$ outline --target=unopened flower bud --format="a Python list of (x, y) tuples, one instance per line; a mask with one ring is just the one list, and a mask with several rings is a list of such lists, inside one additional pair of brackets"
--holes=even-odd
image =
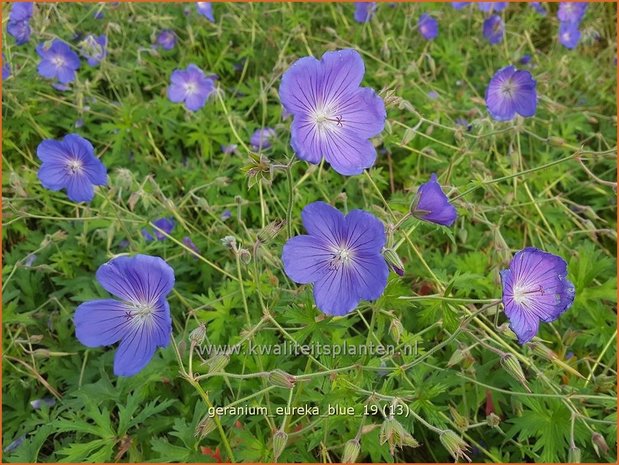
[(594, 432), (592, 435), (592, 442), (595, 450), (598, 456), (605, 455), (609, 452), (609, 448), (604, 438), (600, 433)]
[(439, 438), (441, 442), (453, 458), (457, 461), (463, 458), (470, 462), (471, 460), (467, 454), (471, 448), (469, 446), (461, 437), (451, 430), (446, 430), (441, 433)]
[(284, 450), (287, 443), (288, 437), (287, 433), (280, 429), (273, 436), (273, 450), (274, 460), (278, 459)]
[(517, 359), (514, 355), (510, 354), (506, 354), (501, 357), (501, 364), (507, 373), (519, 381), (528, 392), (532, 392), (531, 391), (527, 383), (527, 381), (521, 366)]
[(357, 460), (360, 450), (360, 442), (356, 437), (346, 442), (341, 460), (342, 463), (353, 463)]
[(405, 271), (404, 266), (401, 260), (397, 254), (394, 249), (388, 248), (383, 249), (383, 255), (388, 265), (392, 268), (394, 272), (400, 276), (403, 276)]
[(238, 252), (239, 258), (242, 263), (246, 265), (250, 263), (251, 261), (251, 253), (246, 249), (242, 248), (238, 250)]
[(561, 147), (565, 144), (565, 140), (559, 137), (553, 136), (552, 135), (549, 139), (550, 144), (553, 146), (557, 147)]
[(201, 324), (193, 330), (191, 332), (189, 335), (189, 339), (192, 344), (195, 345), (201, 345), (205, 338), (206, 334), (206, 326), (203, 324)]
[(396, 318), (393, 318), (390, 324), (389, 331), (393, 339), (396, 343), (399, 343), (402, 334), (404, 330), (403, 326), (400, 320)]
[(229, 362), (229, 357), (224, 354), (217, 354), (209, 358), (205, 363), (209, 369), (209, 373), (214, 373), (221, 372), (226, 367)]
[(464, 350), (462, 349), (456, 349), (448, 361), (447, 366), (451, 367), (458, 364), (462, 361), (464, 360), (465, 356)]
[(216, 429), (216, 424), (212, 416), (207, 415), (199, 422), (196, 428), (195, 432), (195, 436), (202, 439)]
[(272, 222), (267, 225), (259, 232), (257, 236), (261, 243), (267, 243), (274, 239), (279, 233), (285, 224), (286, 222), (283, 220), (277, 220)]
[(527, 344), (530, 349), (537, 355), (542, 357), (548, 360), (552, 360), (557, 359), (557, 355), (551, 349), (547, 347), (543, 344), (539, 342), (532, 342)]
[(574, 446), (569, 447), (568, 456), (568, 462), (571, 463), (581, 463), (581, 451), (578, 447)]
[(296, 377), (285, 372), (279, 369), (277, 369), (270, 372), (268, 376), (268, 380), (272, 385), (285, 388), (290, 389), (294, 387), (296, 383)]
[(464, 431), (468, 428), (469, 424), (468, 418), (460, 414), (460, 413), (457, 409), (452, 406), (449, 406), (449, 407), (454, 423), (458, 430), (463, 431)]

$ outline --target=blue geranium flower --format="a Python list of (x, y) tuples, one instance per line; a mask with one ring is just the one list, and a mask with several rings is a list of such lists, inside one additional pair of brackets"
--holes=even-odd
[(498, 15), (492, 15), (484, 20), (483, 25), (483, 36), (488, 40), (490, 44), (495, 45), (503, 41), (504, 33), (505, 29), (503, 19)]
[(457, 217), (456, 209), (452, 206), (437, 180), (437, 176), (433, 173), (429, 181), (419, 187), (418, 191), (411, 210), (412, 215), (422, 220), (446, 226), (450, 226), (456, 221)]
[(38, 66), (38, 73), (42, 76), (49, 79), (56, 79), (62, 84), (67, 84), (73, 81), (76, 76), (76, 71), (80, 66), (80, 61), (78, 55), (72, 50), (68, 44), (58, 39), (54, 39), (52, 43), (47, 47), (43, 42), (35, 48), (41, 59)]
[(293, 117), (291, 128), (291, 144), (298, 157), (312, 164), (318, 164), (323, 158), (330, 163), (334, 170), (343, 175), (355, 175), (374, 165), (377, 155), (375, 147), (369, 139), (379, 134), (384, 128), (386, 117), (385, 104), (372, 88), (360, 87), (365, 71), (364, 63), (359, 53), (352, 49), (325, 52), (320, 60), (313, 57), (305, 57), (298, 60), (284, 73), (279, 90), (280, 99), (284, 107)]
[(303, 223), (308, 234), (293, 237), (284, 245), (282, 257), (285, 272), (294, 281), (302, 284), (313, 283), (313, 292), (316, 305), (321, 311), (329, 315), (344, 315), (352, 311), (361, 300), (375, 300), (381, 296), (386, 286), (389, 268), (381, 253), (386, 241), (385, 229), (383, 223), (369, 213), (362, 210), (353, 210), (345, 216), (335, 208), (323, 202), (315, 202), (306, 206), (302, 212)]
[(166, 234), (170, 235), (174, 228), (176, 223), (171, 217), (164, 217), (153, 221), (153, 225), (154, 225), (165, 233), (164, 235), (158, 229), (153, 229), (154, 238), (147, 228), (142, 228), (142, 235), (147, 242), (155, 240), (161, 241), (166, 239)]
[(576, 23), (580, 23), (585, 14), (588, 7), (588, 2), (561, 2), (557, 11), (557, 18), (562, 22)]
[(205, 104), (208, 98), (215, 90), (215, 79), (212, 77), (207, 77), (203, 71), (194, 64), (190, 64), (185, 70), (175, 70), (171, 76), (171, 83), (168, 89), (168, 97), (172, 102), (179, 103), (183, 102), (187, 109), (194, 112), (202, 108)]
[(427, 13), (423, 13), (420, 17), (418, 23), (418, 28), (421, 35), (427, 40), (433, 40), (437, 37), (439, 32), (439, 28), (438, 21)]
[(199, 14), (207, 18), (210, 22), (214, 23), (215, 22), (212, 4), (209, 2), (197, 2), (196, 5), (197, 10)]
[(7, 32), (16, 39), (16, 45), (22, 45), (28, 42), (30, 38), (31, 31), (29, 22), (33, 14), (33, 2), (14, 2), (12, 5), (7, 26)]
[(170, 50), (174, 48), (176, 43), (176, 34), (171, 30), (167, 29), (161, 31), (158, 35), (156, 41), (161, 48), (165, 50)]
[(89, 141), (76, 134), (68, 134), (60, 141), (50, 139), (42, 141), (37, 148), (37, 156), (43, 162), (38, 172), (38, 177), (45, 188), (55, 191), (65, 189), (70, 200), (77, 202), (90, 202), (94, 196), (94, 185), (107, 185), (107, 171), (102, 162), (95, 156), (93, 147)]
[(500, 69), (492, 78), (486, 90), (486, 102), (487, 108), (492, 118), (498, 121), (508, 121), (513, 119), (517, 114), (524, 117), (529, 117), (535, 115), (537, 103), (536, 82), (529, 71), (523, 70), (517, 70), (514, 66), (510, 65)]
[(11, 76), (11, 69), (9, 64), (6, 60), (6, 58), (4, 54), (2, 54), (2, 79), (4, 80)]
[(560, 43), (565, 47), (569, 49), (573, 49), (577, 46), (579, 42), (581, 37), (581, 33), (579, 29), (579, 24), (575, 22), (561, 22), (560, 25), (558, 34)]
[(365, 23), (369, 21), (373, 16), (376, 10), (377, 6), (376, 2), (354, 2), (355, 9), (354, 14), (354, 18), (356, 22), (361, 23)]
[(107, 54), (107, 35), (94, 36), (93, 34), (88, 34), (80, 44), (81, 46), (81, 54), (86, 58), (89, 65), (93, 67), (97, 66), (105, 57)]
[(509, 268), (500, 272), (503, 288), (503, 294), (502, 299), (506, 314), (509, 319), (511, 328), (517, 336), (521, 345), (529, 341), (537, 334), (540, 322), (550, 322), (555, 320), (572, 305), (575, 294), (574, 286), (567, 278), (567, 263), (560, 257), (529, 246), (516, 253), (510, 264)]
[(142, 370), (151, 360), (157, 348), (168, 346), (172, 330), (170, 310), (166, 297), (172, 290), (175, 280), (173, 269), (162, 258), (144, 255), (117, 257), (104, 264), (97, 271), (96, 276), (100, 286), (119, 299), (100, 299), (82, 303), (76, 310), (74, 318), (77, 339), (87, 347), (107, 346), (120, 341), (114, 360), (114, 373), (118, 376), (132, 376)]

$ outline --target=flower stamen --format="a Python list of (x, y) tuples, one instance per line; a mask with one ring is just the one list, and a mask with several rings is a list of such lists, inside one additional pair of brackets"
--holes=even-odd
[(79, 174), (81, 173), (83, 168), (83, 164), (81, 160), (77, 159), (71, 159), (67, 164), (68, 169), (71, 175)]

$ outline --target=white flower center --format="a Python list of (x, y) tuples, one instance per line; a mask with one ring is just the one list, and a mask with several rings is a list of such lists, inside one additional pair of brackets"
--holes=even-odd
[(82, 171), (83, 167), (83, 163), (81, 160), (77, 159), (72, 159), (67, 163), (67, 167), (71, 175), (72, 174), (80, 174)]
[(530, 307), (533, 300), (537, 297), (541, 297), (545, 295), (545, 289), (540, 285), (533, 289), (529, 286), (527, 287), (520, 285), (515, 285), (513, 288), (513, 299), (516, 303), (525, 307)]
[(140, 304), (132, 304), (127, 303), (127, 310), (125, 310), (125, 318), (129, 321), (134, 325), (142, 325), (151, 322), (155, 311), (155, 305), (150, 303)]
[(59, 55), (55, 55), (51, 60), (55, 67), (56, 66), (58, 68), (63, 67), (65, 64), (65, 58)]
[(330, 268), (336, 270), (340, 268), (341, 266), (345, 266), (351, 262), (353, 256), (353, 252), (349, 249), (344, 246), (333, 250), (332, 257), (330, 263)]
[(186, 94), (188, 95), (192, 95), (197, 92), (197, 87), (195, 83), (193, 82), (186, 82), (184, 86)]
[(334, 109), (326, 106), (323, 106), (315, 109), (310, 115), (311, 121), (313, 121), (319, 133), (326, 132), (331, 132), (343, 127), (343, 116), (337, 115)]
[(501, 92), (505, 98), (506, 97), (512, 98), (516, 90), (516, 86), (512, 79), (510, 78), (503, 82), (500, 87)]

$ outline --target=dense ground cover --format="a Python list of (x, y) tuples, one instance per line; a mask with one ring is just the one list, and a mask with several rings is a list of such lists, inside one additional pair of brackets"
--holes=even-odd
[[(367, 24), (354, 21), (352, 4), (213, 4), (214, 23), (198, 13), (194, 4), (50, 4), (37, 5), (30, 21), (33, 36), (22, 46), (4, 33), (3, 52), (12, 74), (2, 82), (3, 218), (3, 444), (5, 461), (273, 461), (337, 461), (357, 455), (359, 461), (449, 461), (461, 452), (475, 461), (616, 461), (616, 5), (591, 3), (580, 25), (581, 41), (571, 50), (558, 42), (557, 4), (545, 4), (545, 17), (527, 4), (511, 4), (499, 14), (505, 22), (505, 37), (494, 46), (481, 34), (487, 14), (472, 5), (456, 11), (449, 3), (380, 4)], [(329, 317), (315, 307), (311, 285), (294, 284), (282, 269), (281, 250), (290, 237), (305, 233), (300, 211), (314, 201), (324, 201), (344, 212), (365, 209), (391, 228), (406, 214), (417, 190), (435, 172), (459, 215), (451, 228), (408, 218), (388, 237), (406, 269), (402, 277), (391, 271), (384, 294), (373, 302), (363, 301), (347, 317)], [(300, 57), (346, 48), (356, 48), (366, 64), (363, 85), (377, 90), (388, 111), (385, 128), (373, 141), (379, 154), (375, 165), (358, 176), (342, 176), (326, 163), (314, 166), (296, 158), (290, 144), (291, 117), (284, 114), (278, 93), (282, 74)], [(160, 256), (174, 269), (175, 283), (169, 299), (173, 341), (134, 377), (114, 376), (114, 348), (85, 348), (76, 337), (73, 319), (78, 304), (109, 295), (94, 278), (98, 267), (119, 254)], [(516, 252), (531, 245), (565, 258), (575, 290), (575, 302), (556, 322), (542, 324), (534, 342), (520, 346), (502, 309), (500, 274)], [(71, 132), (88, 139), (108, 172), (108, 186), (98, 187), (91, 203), (77, 203), (40, 185), (37, 148), (44, 139), (60, 139)], [(483, 97), (492, 75), (509, 63), (529, 71), (537, 82), (538, 107), (534, 116), (499, 123), (489, 116)], [(77, 51), (86, 34), (107, 35), (107, 55), (94, 67), (83, 62), (68, 89), (59, 90), (37, 73), (37, 44), (59, 37)], [(193, 63), (216, 78), (216, 93), (195, 113), (168, 99), (171, 74)], [(305, 344), (395, 347), (395, 353), (329, 354), (251, 353), (249, 345), (271, 348), (294, 342)], [(210, 406), (267, 407), (267, 414), (228, 413), (205, 421)], [(427, 42), (416, 28), (422, 12), (438, 19), (439, 36)], [(249, 143), (255, 129), (275, 128), (271, 147), (255, 151)], [(223, 357), (203, 350), (210, 345), (238, 344), (245, 352)], [(170, 51), (153, 45), (163, 29), (173, 30), (178, 40)], [(276, 408), (319, 407), (320, 413), (276, 413)], [(152, 222), (170, 217), (176, 226), (165, 235)], [(328, 415), (328, 406), (352, 407), (355, 414)], [(6, 28), (10, 5), (4, 5), (2, 25)], [(158, 232), (164, 240), (147, 240)]]

